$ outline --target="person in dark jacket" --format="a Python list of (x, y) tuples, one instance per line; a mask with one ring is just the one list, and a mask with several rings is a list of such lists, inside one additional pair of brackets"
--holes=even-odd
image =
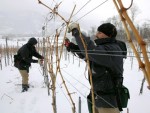
[[(83, 56), (85, 56), (85, 50), (83, 44), (81, 40), (81, 36), (83, 38), (85, 43), (87, 47), (87, 51), (90, 63), (90, 67), (92, 72), (92, 79), (95, 97), (95, 107), (96, 113), (119, 113), (119, 102), (118, 104), (115, 88), (118, 87), (122, 86), (123, 78), (123, 58), (126, 58), (126, 51), (125, 53), (126, 48), (125, 44), (117, 44), (119, 43), (115, 38), (117, 34), (117, 32), (116, 28), (113, 24), (109, 23), (105, 23), (101, 25), (97, 28), (95, 43), (83, 34), (80, 35), (77, 23), (72, 23), (68, 28), (68, 33), (72, 32), (72, 34), (75, 38), (78, 46)], [(88, 98), (91, 102), (91, 94), (89, 94)]]
[(33, 37), (29, 39), (27, 43), (20, 48), (17, 53), (18, 61), (15, 62), (18, 63), (16, 67), (18, 68), (20, 73), (22, 77), (22, 92), (23, 92), (27, 91), (29, 87), (28, 81), (29, 73), (28, 75), (29, 71), (29, 67), (31, 66), (31, 63), (38, 63), (38, 60), (32, 59), (33, 56), (39, 59), (42, 59), (39, 61), (41, 61), (45, 58), (37, 52), (35, 46), (37, 44), (37, 40)]

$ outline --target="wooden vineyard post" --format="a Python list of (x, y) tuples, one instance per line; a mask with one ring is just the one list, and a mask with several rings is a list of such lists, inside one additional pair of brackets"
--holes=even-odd
[(9, 51), (8, 42), (8, 38), (6, 36), (6, 51), (7, 61), (7, 65), (9, 65)]
[[(60, 75), (61, 78), (66, 91), (67, 91), (67, 93), (71, 101), (71, 103), (73, 107), (72, 108), (72, 112), (75, 113), (76, 111), (75, 103), (74, 103), (72, 98), (71, 95), (71, 94), (68, 89), (64, 79), (61, 72), (60, 65), (60, 61), (62, 56), (64, 44), (65, 39), (68, 27), (69, 24), (71, 19), (76, 6), (76, 4), (74, 7), (69, 19), (68, 20), (67, 22), (65, 19), (54, 9), (56, 8), (52, 9), (45, 4), (39, 0), (38, 0), (39, 2), (39, 4), (41, 4), (51, 10), (53, 14), (55, 14), (61, 18), (66, 24), (66, 30), (65, 31), (63, 40), (62, 45), (60, 49), (60, 52), (58, 52), (58, 38), (60, 33), (58, 33), (57, 29), (56, 31), (56, 35), (55, 39), (57, 48), (56, 49), (56, 75), (55, 76), (56, 78), (59, 71)], [(61, 33), (61, 30), (60, 31)]]
[(87, 63), (90, 80), (91, 86), (92, 102), (92, 109), (93, 113), (95, 113), (95, 103), (94, 90), (92, 76), (92, 72), (90, 68), (90, 63), (87, 51), (87, 47), (81, 33), (79, 23), (78, 25), (79, 33), (81, 34), (79, 34), (85, 50), (85, 55)]
[[(127, 40), (129, 41), (131, 48), (132, 48), (135, 55), (139, 64), (139, 68), (142, 69), (142, 70), (147, 81), (150, 87), (150, 64), (147, 53), (146, 47), (146, 43), (139, 34), (139, 33), (132, 22), (127, 13), (127, 9), (125, 8), (124, 7), (121, 0), (117, 0), (113, 0), (114, 3), (116, 7), (122, 21), (127, 35)], [(144, 60), (144, 62), (142, 62), (142, 59), (141, 61), (140, 56), (135, 47), (133, 43), (130, 35), (129, 30), (127, 26), (127, 23), (133, 32), (135, 36), (135, 38), (137, 42), (141, 49)], [(117, 1), (119, 2), (117, 3), (116, 1)]]
[(0, 67), (2, 71), (2, 57), (3, 49), (1, 45), (0, 46)]

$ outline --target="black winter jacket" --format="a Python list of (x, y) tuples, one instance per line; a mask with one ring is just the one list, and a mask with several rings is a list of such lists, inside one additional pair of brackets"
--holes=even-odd
[[(123, 72), (123, 52), (121, 52), (122, 50), (116, 42), (117, 41), (113, 38), (95, 39), (96, 46), (93, 41), (83, 35), (82, 36), (87, 46), (88, 55), (90, 62), (90, 68), (91, 66), (93, 85), (94, 89), (94, 93), (99, 95), (100, 96), (95, 96), (95, 104), (97, 107), (101, 107), (108, 108), (117, 107), (116, 94), (115, 96), (114, 89), (114, 79), (116, 80), (122, 78)], [(72, 33), (75, 37), (77, 43), (83, 55), (85, 56), (84, 50), (84, 46), (83, 45), (77, 29), (74, 29)]]
[[(36, 42), (31, 42), (29, 39), (29, 42), (24, 45), (19, 49), (17, 53), (20, 58), (21, 56), (21, 60), (20, 60), (18, 69), (23, 70), (27, 70), (29, 73), (29, 68), (31, 65), (31, 63), (36, 63), (39, 61), (37, 60), (32, 59), (33, 56), (40, 59), (43, 59), (43, 55), (42, 57), (36, 50), (35, 46), (34, 46)], [(32, 41), (34, 41), (33, 39)]]

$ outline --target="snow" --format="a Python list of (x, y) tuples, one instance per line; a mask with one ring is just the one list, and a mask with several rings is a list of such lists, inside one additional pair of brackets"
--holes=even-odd
[[(32, 67), (30, 68), (29, 77), (29, 84), (31, 85), (28, 91), (23, 93), (21, 91), (21, 77), (18, 70), (13, 66), (13, 62), (8, 66), (4, 66), (5, 63), (4, 58), (2, 59), (3, 67), (1, 71), (0, 69), (0, 112), (3, 113), (53, 113), (52, 104), (52, 92), (48, 97), (47, 89), (44, 83), (44, 78), (42, 75), (42, 70), (39, 64), (32, 64)], [(64, 56), (62, 57), (61, 62), (60, 68), (66, 84), (76, 106), (76, 112), (78, 113), (78, 100), (80, 96), (81, 98), (81, 106), (82, 112), (80, 113), (88, 113), (86, 97), (87, 96), (89, 92), (90, 86), (87, 79), (87, 72), (85, 68), (86, 67), (85, 62), (81, 60), (79, 66), (79, 59), (76, 57), (74, 57), (74, 61), (73, 63), (73, 58), (71, 54), (70, 55), (70, 60), (65, 60)], [(141, 85), (143, 77), (143, 75), (142, 71), (138, 69), (138, 64), (135, 58), (134, 58), (132, 62), (130, 57), (129, 57), (125, 60), (124, 65), (124, 85), (128, 87), (130, 92), (130, 99), (128, 105), (129, 113), (150, 113), (149, 105), (150, 97), (150, 92), (147, 88), (147, 83), (146, 81), (144, 85), (143, 94), (139, 95)], [(67, 93), (64, 87), (63, 83), (61, 79), (60, 74), (57, 75), (56, 85), (57, 113), (72, 113), (72, 105)], [(127, 109), (123, 109), (125, 110), (121, 113), (127, 113)], [(133, 63), (132, 67), (131, 68), (131, 63)]]

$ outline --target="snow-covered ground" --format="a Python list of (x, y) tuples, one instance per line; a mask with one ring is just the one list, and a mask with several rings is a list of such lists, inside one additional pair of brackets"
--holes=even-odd
[[(21, 93), (21, 77), (18, 70), (13, 66), (13, 63), (6, 67), (4, 65), (4, 58), (2, 59), (3, 63), (3, 68), (0, 72), (0, 113), (53, 113), (52, 104), (52, 97), (51, 91), (49, 97), (44, 83), (44, 79), (42, 75), (42, 70), (39, 64), (32, 64), (29, 75), (30, 75), (29, 82), (31, 86), (28, 92)], [(81, 98), (81, 106), (82, 112), (80, 113), (88, 113), (86, 96), (88, 95), (90, 86), (87, 79), (87, 70), (85, 73), (85, 62), (81, 61), (79, 67), (79, 59), (75, 57), (74, 63), (72, 55), (70, 55), (70, 60), (64, 60), (63, 56), (61, 62), (60, 68), (61, 66), (61, 71), (70, 93), (76, 106), (76, 112), (78, 113), (78, 101), (80, 96)], [(150, 90), (147, 89), (147, 83), (146, 81), (144, 85), (143, 94), (139, 95), (140, 88), (143, 77), (143, 75), (142, 71), (138, 69), (138, 64), (135, 58), (131, 61), (129, 56), (125, 61), (124, 66), (124, 85), (128, 87), (130, 92), (130, 98), (128, 106), (129, 109), (129, 113), (150, 113), (149, 103), (150, 99)], [(72, 113), (72, 105), (62, 83), (63, 83), (59, 74), (57, 76), (56, 85), (57, 113)], [(127, 112), (126, 108), (122, 113), (127, 113)], [(131, 68), (131, 65), (133, 61), (133, 64)]]

